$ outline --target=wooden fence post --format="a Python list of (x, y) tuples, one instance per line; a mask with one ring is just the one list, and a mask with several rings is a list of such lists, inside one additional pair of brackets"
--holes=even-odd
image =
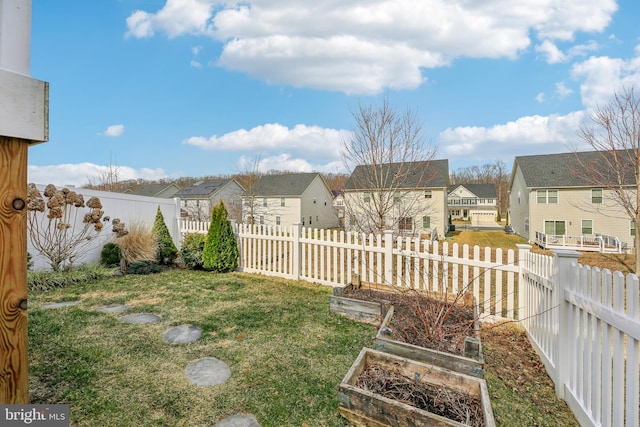
[(384, 244), (384, 284), (389, 286), (393, 285), (393, 230), (385, 230), (384, 233), (383, 246)]
[(30, 144), (48, 140), (48, 84), (29, 77), (31, 20), (31, 0), (0, 0), (0, 404), (29, 403), (28, 376), (27, 311), (27, 231), (26, 227), (27, 197), (27, 149)]
[(577, 271), (571, 266), (582, 254), (579, 252), (571, 250), (553, 250), (555, 258), (553, 280), (555, 286), (554, 291), (554, 306), (556, 306), (558, 311), (558, 333), (556, 337), (555, 350), (553, 356), (555, 369), (554, 378), (556, 396), (564, 400), (564, 389), (569, 379), (569, 365), (575, 361), (569, 359), (570, 352), (570, 348), (575, 341), (570, 338), (575, 331), (568, 331), (569, 317), (568, 304), (564, 297), (565, 289), (571, 288), (570, 282), (577, 279)]

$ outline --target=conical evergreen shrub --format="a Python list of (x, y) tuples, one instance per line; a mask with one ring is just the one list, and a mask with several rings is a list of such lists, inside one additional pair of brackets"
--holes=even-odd
[(178, 251), (172, 239), (159, 206), (158, 207), (152, 231), (156, 238), (158, 247), (157, 250), (157, 261), (161, 264), (167, 265), (173, 263), (178, 255)]
[(223, 273), (233, 271), (237, 268), (238, 264), (239, 254), (237, 243), (230, 221), (227, 218), (227, 212), (222, 200), (212, 209), (211, 221), (204, 248), (202, 257), (203, 261), (203, 265), (205, 269)]

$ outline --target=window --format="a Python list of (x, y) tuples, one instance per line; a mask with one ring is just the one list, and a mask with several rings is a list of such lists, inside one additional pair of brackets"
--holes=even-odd
[(425, 190), (424, 194), (425, 198), (429, 199), (432, 198), (432, 190)]
[(558, 190), (537, 190), (537, 204), (558, 204)]
[(581, 225), (581, 234), (584, 235), (592, 235), (593, 233), (593, 227), (592, 220), (582, 220)]
[(394, 194), (394, 203), (398, 203), (400, 200), (401, 196), (399, 191), (396, 191)]
[(344, 201), (340, 199), (341, 200), (337, 200), (336, 203), (337, 206), (342, 206), (344, 205)]
[(267, 198), (263, 198), (263, 207), (267, 207), (268, 203), (267, 202)]
[(526, 217), (524, 222), (524, 226), (525, 232), (529, 233), (529, 219), (530, 218)]
[(276, 225), (281, 225), (281, 218), (280, 216), (276, 216)]
[(312, 216), (309, 216), (309, 225), (313, 224), (312, 223)]
[(635, 236), (635, 223), (634, 221), (630, 221), (630, 234), (631, 236)]
[(554, 235), (558, 236), (561, 235), (565, 235), (566, 230), (565, 221), (548, 220), (550, 221), (545, 221), (545, 234), (550, 235)]
[(422, 219), (422, 228), (426, 229), (430, 229), (430, 216), (423, 216)]
[(280, 202), (280, 206), (283, 207), (285, 206), (285, 198), (281, 198)]
[(594, 204), (601, 204), (603, 201), (603, 190), (601, 189), (592, 189), (591, 192), (591, 202)]
[(264, 225), (264, 216), (261, 216), (259, 217), (260, 221), (260, 225)]
[(365, 192), (363, 196), (363, 200), (365, 203), (369, 203), (371, 200), (371, 193)]
[(399, 227), (400, 231), (409, 231), (413, 230), (413, 218), (409, 217), (403, 217), (399, 218)]

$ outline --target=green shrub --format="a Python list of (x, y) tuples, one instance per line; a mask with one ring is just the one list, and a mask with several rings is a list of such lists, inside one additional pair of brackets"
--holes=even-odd
[(162, 269), (160, 265), (157, 262), (149, 260), (142, 260), (131, 263), (128, 267), (127, 272), (129, 274), (147, 275), (148, 274), (159, 273)]
[(114, 267), (120, 265), (121, 255), (121, 250), (118, 244), (113, 242), (109, 242), (104, 245), (100, 255), (100, 261), (101, 265), (108, 267)]
[(203, 269), (203, 253), (206, 237), (204, 234), (196, 233), (189, 233), (184, 236), (184, 238), (181, 250), (181, 257), (186, 267), (190, 269)]
[(32, 291), (36, 290), (45, 291), (55, 288), (63, 287), (79, 283), (90, 282), (113, 276), (115, 271), (113, 268), (107, 268), (98, 264), (84, 264), (67, 271), (48, 271), (44, 270), (28, 271), (27, 278), (28, 289)]
[(212, 217), (203, 252), (203, 264), (205, 269), (223, 273), (232, 271), (236, 269), (238, 264), (239, 253), (235, 236), (230, 223), (227, 218), (227, 212), (222, 200), (212, 209)]
[(34, 262), (32, 256), (28, 251), (27, 254), (27, 270), (31, 270), (33, 268)]
[(157, 261), (163, 265), (168, 265), (173, 263), (178, 255), (178, 251), (175, 245), (168, 229), (165, 223), (160, 207), (158, 206), (156, 215), (152, 231), (156, 238), (158, 247), (157, 250)]

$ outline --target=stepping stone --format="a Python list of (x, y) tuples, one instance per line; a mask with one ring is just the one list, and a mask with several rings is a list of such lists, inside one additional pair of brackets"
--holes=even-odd
[(131, 307), (127, 305), (117, 304), (111, 304), (113, 305), (101, 306), (96, 308), (96, 311), (107, 313), (114, 313), (123, 312), (131, 308)]
[(202, 333), (201, 329), (192, 325), (182, 325), (175, 327), (168, 330), (163, 334), (163, 339), (167, 342), (174, 344), (181, 344), (188, 343), (196, 341), (200, 337)]
[(133, 314), (121, 317), (120, 319), (122, 322), (129, 323), (143, 324), (144, 323), (152, 323), (160, 321), (161, 317), (157, 315), (145, 313), (140, 313), (138, 314)]
[(69, 302), (50, 303), (42, 305), (41, 308), (46, 309), (51, 309), (60, 308), (78, 305), (82, 302), (80, 301), (67, 301)]
[(254, 416), (250, 415), (234, 414), (216, 423), (214, 427), (261, 427)]
[(227, 364), (213, 357), (206, 357), (190, 363), (185, 369), (184, 373), (190, 383), (200, 386), (211, 386), (224, 383), (230, 376), (231, 372)]

